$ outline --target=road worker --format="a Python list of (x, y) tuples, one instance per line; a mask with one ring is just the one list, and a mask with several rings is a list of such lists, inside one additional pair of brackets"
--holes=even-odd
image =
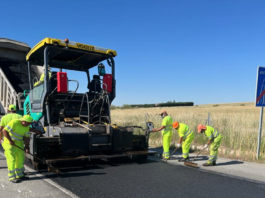
[(169, 152), (170, 144), (172, 136), (172, 122), (173, 122), (171, 117), (169, 116), (165, 110), (162, 110), (160, 114), (163, 119), (162, 122), (161, 127), (157, 129), (153, 129), (152, 132), (157, 132), (161, 130), (162, 130), (163, 146), (163, 159), (165, 160), (169, 159), (170, 154)]
[(192, 130), (185, 124), (184, 123), (174, 122), (173, 124), (173, 128), (176, 129), (180, 137), (179, 141), (177, 145), (177, 147), (181, 147), (182, 145), (182, 156), (183, 158), (178, 161), (183, 162), (189, 160), (189, 151), (191, 143), (192, 142), (194, 138), (194, 134)]
[(0, 127), (0, 139), (2, 144), (3, 138), (3, 136), (2, 131), (7, 124), (12, 120), (14, 119), (18, 119), (22, 118), (22, 116), (16, 113), (16, 107), (14, 104), (10, 104), (12, 105), (9, 105), (8, 112), (9, 113), (1, 118)]
[[(34, 87), (38, 86), (39, 85), (44, 83), (45, 69), (45, 68), (43, 65), (44, 70), (44, 74), (43, 72), (40, 78), (40, 80), (35, 83), (34, 82)], [(49, 78), (53, 77), (52, 76), (52, 72), (49, 70), (51, 70), (49, 66), (48, 68)]]
[[(16, 105), (12, 104), (10, 104), (8, 110), (9, 114), (6, 115), (1, 118), (0, 127), (0, 140), (3, 140), (3, 136), (2, 131), (7, 124), (12, 120), (15, 119), (19, 119), (23, 117), (21, 115), (16, 113), (17, 109), (16, 110)], [(30, 128), (30, 130), (29, 131), (38, 134), (36, 135), (41, 135), (42, 133), (41, 131), (34, 129)], [(1, 142), (2, 144), (2, 141)]]
[(221, 143), (222, 137), (220, 133), (212, 127), (211, 126), (207, 126), (200, 124), (198, 126), (198, 133), (205, 133), (205, 134), (208, 139), (208, 140), (207, 144), (203, 147), (206, 148), (210, 145), (210, 155), (207, 162), (202, 165), (204, 166), (211, 166), (216, 165), (218, 150), (219, 147)]
[(27, 179), (29, 178), (25, 177), (23, 172), (24, 170), (24, 152), (18, 148), (15, 146), (17, 146), (25, 150), (26, 153), (29, 153), (29, 127), (33, 120), (31, 116), (25, 114), (22, 118), (13, 120), (8, 123), (3, 130), (3, 133), (5, 137), (2, 145), (5, 151), (5, 154), (7, 162), (8, 170), (8, 174), (9, 180), (13, 183), (17, 183), (21, 181), (22, 180)]

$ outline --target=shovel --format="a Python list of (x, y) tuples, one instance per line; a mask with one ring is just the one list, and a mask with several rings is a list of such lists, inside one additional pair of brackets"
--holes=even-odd
[(202, 150), (203, 151), (207, 148), (209, 147), (206, 147), (200, 150), (200, 151), (192, 161), (189, 162), (187, 161), (183, 163), (187, 166), (189, 166), (197, 168), (198, 166), (198, 164), (192, 162), (201, 154)]
[[(47, 165), (48, 167), (48, 172), (60, 173), (60, 169), (50, 166), (47, 162), (35, 156), (30, 153), (26, 153), (34, 157), (38, 160)], [(15, 144), (14, 145), (14, 146), (23, 151), (24, 152), (25, 152), (24, 149), (23, 149)]]

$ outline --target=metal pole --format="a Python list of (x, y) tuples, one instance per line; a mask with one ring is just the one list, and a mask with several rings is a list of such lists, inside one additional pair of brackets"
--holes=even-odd
[[(44, 51), (44, 64), (45, 70), (44, 87), (45, 93), (46, 95), (49, 91), (49, 75), (48, 66), (49, 58), (48, 53), (49, 47), (47, 46)], [(50, 122), (51, 124), (50, 115), (49, 104), (47, 100), (45, 102), (46, 104), (46, 108), (47, 120), (49, 127), (48, 127), (50, 130)], [(50, 136), (49, 131), (48, 129), (48, 136)]]
[(44, 82), (45, 86), (44, 84), (44, 89), (47, 89), (45, 90), (47, 94), (48, 91), (49, 93), (49, 73), (48, 69), (49, 57), (48, 53), (49, 47), (46, 47), (44, 51), (44, 61), (45, 75)]
[(208, 125), (210, 125), (210, 112), (208, 112)]
[(257, 159), (259, 159), (260, 149), (261, 136), (262, 132), (262, 128), (263, 114), (263, 107), (261, 107), (260, 116), (259, 131), (258, 141), (257, 152)]
[(29, 60), (28, 62), (28, 70), (29, 84), (30, 90), (32, 90), (31, 77), (31, 65)]

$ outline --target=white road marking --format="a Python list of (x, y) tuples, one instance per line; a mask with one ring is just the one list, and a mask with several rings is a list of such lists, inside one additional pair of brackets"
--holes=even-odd
[[(72, 198), (79, 198), (79, 197), (70, 191), (64, 188), (55, 182), (49, 179), (45, 179), (45, 176), (41, 174), (37, 174), (36, 171), (26, 166), (25, 165), (25, 169), (26, 169), (31, 172), (35, 174), (35, 175), (39, 177), (51, 185), (55, 187), (71, 197)], [(0, 154), (1, 155), (5, 157), (5, 156), (1, 151)]]
[(20, 193), (22, 192), (18, 189), (17, 191)]
[(2, 187), (5, 188), (5, 187), (2, 183)]

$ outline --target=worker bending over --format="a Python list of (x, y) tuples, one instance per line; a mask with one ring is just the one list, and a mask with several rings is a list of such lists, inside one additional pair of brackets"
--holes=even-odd
[[(8, 111), (9, 113), (1, 118), (0, 127), (0, 140), (4, 139), (3, 138), (3, 136), (2, 131), (7, 124), (11, 121), (15, 119), (19, 119), (23, 117), (21, 115), (16, 113), (17, 109), (16, 110), (16, 105), (12, 104), (10, 105), (9, 106)], [(38, 135), (42, 135), (42, 132), (38, 130), (30, 128), (29, 131), (37, 134)], [(2, 144), (2, 141), (1, 142)]]
[(16, 147), (17, 146), (25, 150), (26, 153), (29, 153), (29, 127), (33, 120), (31, 116), (25, 114), (22, 118), (13, 120), (8, 123), (3, 130), (3, 133), (5, 137), (2, 145), (5, 151), (5, 155), (7, 162), (8, 170), (8, 174), (9, 180), (13, 183), (17, 183), (24, 179), (28, 179), (29, 178), (25, 177), (23, 172), (24, 170), (24, 153), (23, 151)]
[[(45, 68), (43, 65), (44, 71), (41, 76), (39, 82), (38, 80), (35, 84), (34, 82), (34, 87), (38, 86), (39, 85), (44, 83), (45, 69)], [(49, 78), (53, 77), (52, 76), (52, 72), (49, 70), (51, 70), (49, 66), (48, 68)]]
[(182, 154), (183, 158), (178, 161), (183, 162), (189, 160), (189, 151), (191, 143), (192, 142), (194, 138), (194, 134), (193, 132), (186, 124), (182, 123), (174, 122), (173, 124), (173, 128), (176, 129), (180, 137), (179, 141), (177, 145), (177, 147), (181, 147), (182, 145)]
[(169, 152), (170, 144), (172, 136), (172, 119), (167, 113), (164, 109), (159, 115), (163, 118), (162, 122), (162, 126), (161, 127), (157, 129), (153, 129), (152, 132), (156, 132), (162, 130), (163, 146), (163, 158), (164, 160), (169, 159), (170, 154)]
[(10, 104), (12, 105), (9, 105), (8, 112), (9, 113), (1, 118), (0, 127), (0, 140), (2, 144), (3, 136), (2, 131), (7, 124), (12, 120), (14, 119), (18, 119), (22, 118), (22, 116), (16, 113), (16, 106), (14, 104)]
[(212, 127), (210, 126), (205, 126), (201, 124), (199, 124), (198, 127), (198, 133), (205, 133), (205, 134), (208, 139), (208, 140), (207, 144), (203, 147), (206, 148), (210, 145), (210, 155), (208, 159), (207, 163), (204, 163), (203, 166), (211, 166), (216, 165), (218, 151), (219, 145), (220, 147), (222, 137), (220, 133)]

